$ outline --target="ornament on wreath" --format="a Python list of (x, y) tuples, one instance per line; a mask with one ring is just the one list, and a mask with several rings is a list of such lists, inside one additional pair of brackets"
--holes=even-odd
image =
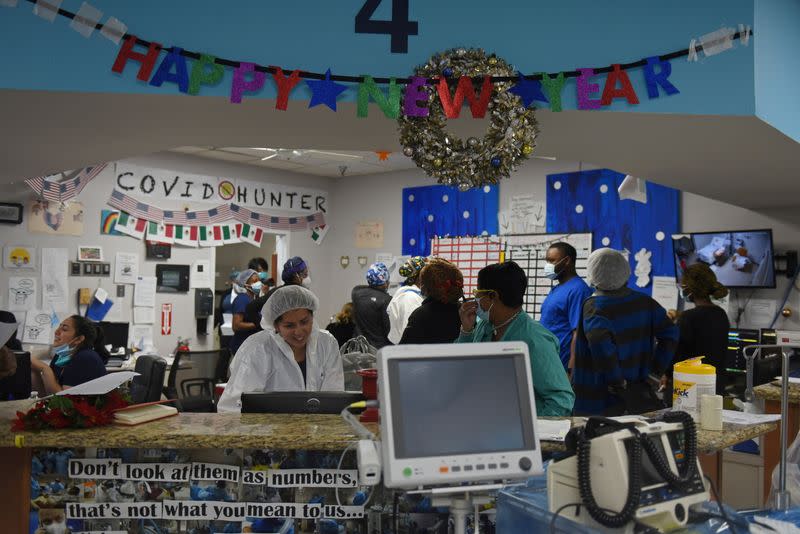
[[(405, 88), (404, 113), (399, 117), (400, 137), (404, 155), (412, 158), (417, 165), (441, 184), (455, 186), (462, 190), (498, 183), (500, 179), (508, 177), (513, 170), (533, 153), (538, 130), (534, 109), (525, 107), (518, 96), (509, 91), (514, 85), (513, 81), (492, 83), (491, 77), (515, 77), (516, 73), (511, 65), (492, 54), (488, 55), (481, 49), (458, 48), (435, 54), (423, 65), (416, 68), (413, 76)], [(483, 138), (470, 137), (465, 140), (455, 137), (446, 130), (446, 119), (459, 117), (464, 99), (468, 102), (473, 117), (482, 118), (489, 111), (489, 125)]]

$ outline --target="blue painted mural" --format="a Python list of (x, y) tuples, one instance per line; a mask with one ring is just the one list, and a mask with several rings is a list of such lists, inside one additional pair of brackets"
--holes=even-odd
[(462, 192), (452, 187), (439, 185), (408, 188), (403, 188), (403, 241), (402, 254), (407, 255), (417, 255), (426, 256), (430, 254), (430, 240), (437, 236), (466, 236), (493, 235), (498, 233), (499, 187), (494, 185)]
[[(674, 276), (671, 235), (680, 231), (680, 194), (678, 190), (647, 182), (647, 204), (628, 200), (620, 200), (617, 190), (625, 175), (609, 169), (601, 169), (579, 172), (547, 175), (547, 231), (551, 233), (572, 232), (593, 232), (593, 249), (606, 246), (620, 250), (629, 250), (632, 274), (636, 265), (635, 255), (642, 247), (652, 252), (652, 276)], [(636, 287), (636, 277), (633, 273), (629, 282), (630, 287)], [(652, 288), (648, 287), (641, 290), (650, 293)]]

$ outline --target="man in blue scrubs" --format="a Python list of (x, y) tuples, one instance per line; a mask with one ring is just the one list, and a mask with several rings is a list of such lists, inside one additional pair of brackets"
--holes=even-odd
[(567, 243), (559, 242), (551, 245), (547, 251), (545, 259), (544, 275), (551, 280), (558, 281), (558, 285), (554, 286), (542, 305), (540, 323), (557, 336), (560, 344), (560, 358), (565, 368), (568, 372), (573, 368), (574, 354), (574, 336), (582, 317), (582, 309), (584, 301), (594, 292), (576, 272), (576, 265), (577, 253), (574, 247)]

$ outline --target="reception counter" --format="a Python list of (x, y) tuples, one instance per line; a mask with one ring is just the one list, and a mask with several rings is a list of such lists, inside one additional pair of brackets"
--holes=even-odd
[[(27, 532), (30, 498), (31, 452), (33, 448), (72, 448), (76, 447), (201, 449), (253, 448), (297, 450), (340, 451), (357, 438), (350, 428), (338, 415), (237, 414), (204, 414), (186, 413), (132, 427), (114, 425), (100, 428), (14, 432), (10, 430), (16, 411), (25, 410), (32, 404), (28, 401), (0, 403), (0, 469), (6, 482), (0, 490), (0, 499), (8, 513), (0, 515), (0, 532), (6, 533)], [(705, 471), (714, 471), (714, 464), (719, 467), (718, 452), (733, 444), (765, 434), (777, 428), (774, 424), (739, 426), (726, 424), (722, 432), (698, 431), (698, 451), (710, 455), (710, 461), (703, 461)], [(563, 443), (542, 442), (542, 452), (557, 452), (565, 450)], [(378, 424), (366, 425), (374, 432), (378, 433)], [(573, 418), (573, 425), (581, 425), (583, 418)], [(709, 472), (711, 478), (718, 478), (718, 472)]]
[[(780, 432), (776, 430), (765, 435), (763, 442), (764, 474), (764, 497), (767, 498), (770, 490), (772, 473), (775, 467), (780, 463)], [(761, 385), (754, 388), (755, 397), (763, 401), (765, 413), (776, 414), (781, 414), (781, 392), (780, 381)], [(800, 385), (789, 383), (788, 441), (790, 446), (800, 430)]]

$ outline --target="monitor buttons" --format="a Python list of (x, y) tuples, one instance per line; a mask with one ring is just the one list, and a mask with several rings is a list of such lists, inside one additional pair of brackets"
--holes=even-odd
[(498, 465), (494, 463), (490, 463), (489, 465), (488, 463), (488, 469), (497, 469)]
[(473, 466), (469, 465), (464, 465), (466, 466), (463, 466), (464, 471), (471, 471), (473, 470)]
[(461, 466), (452, 466), (451, 468), (451, 472), (460, 472), (461, 470)]
[(403, 476), (407, 478), (412, 476), (413, 472), (411, 468), (409, 467), (405, 467), (402, 472)]
[(439, 472), (443, 474), (445, 474), (449, 472), (449, 467), (447, 466), (440, 466), (439, 468)]
[(532, 467), (532, 461), (527, 457), (523, 457), (519, 459), (519, 467), (524, 471), (529, 471)]
[(477, 470), (483, 470), (485, 469), (485, 465), (483, 464), (476, 464), (476, 466), (475, 466)]
[(508, 469), (510, 467), (508, 463), (504, 462), (500, 463), (500, 468), (503, 469)]

